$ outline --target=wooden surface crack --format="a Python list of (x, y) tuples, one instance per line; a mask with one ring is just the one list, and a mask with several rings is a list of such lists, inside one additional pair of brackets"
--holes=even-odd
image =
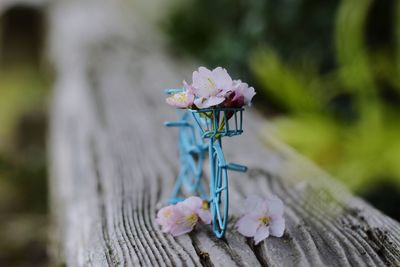
[(105, 253), (107, 261), (110, 266), (116, 265), (120, 264), (115, 254), (111, 240), (109, 235), (108, 224), (108, 217), (106, 211), (106, 207), (104, 201), (104, 192), (99, 166), (99, 161), (97, 153), (94, 139), (92, 138), (90, 142), (90, 149), (93, 162), (93, 167), (95, 172), (96, 182), (96, 189), (98, 202), (100, 213), (102, 219), (101, 224), (103, 239), (105, 246)]

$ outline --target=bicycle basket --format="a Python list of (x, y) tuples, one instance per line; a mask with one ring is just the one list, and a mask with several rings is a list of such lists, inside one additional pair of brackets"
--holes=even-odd
[(204, 138), (210, 138), (214, 137), (217, 138), (225, 136), (229, 137), (239, 135), (243, 132), (242, 127), (243, 108), (209, 108), (205, 109), (195, 110), (190, 110), (196, 122), (201, 130), (202, 136)]

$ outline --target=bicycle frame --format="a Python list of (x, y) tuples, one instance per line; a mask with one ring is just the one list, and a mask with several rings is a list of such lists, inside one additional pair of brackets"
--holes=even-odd
[[(228, 219), (229, 207), (229, 201), (228, 170), (243, 172), (247, 172), (247, 167), (242, 165), (226, 162), (224, 156), (222, 148), (222, 137), (230, 137), (242, 134), (242, 124), (243, 108), (209, 108), (197, 110), (186, 110), (178, 121), (165, 122), (165, 125), (171, 127), (179, 127), (180, 171), (175, 183), (169, 202), (176, 203), (184, 199), (177, 196), (183, 185), (191, 193), (199, 194), (200, 197), (209, 201), (213, 225), (213, 232), (219, 238), (223, 237), (225, 233)], [(210, 177), (209, 186), (209, 194), (208, 196), (201, 181), (202, 173), (202, 165), (205, 159), (207, 151), (209, 158)], [(172, 94), (184, 91), (181, 89), (167, 89), (165, 94)]]
[[(202, 172), (202, 166), (205, 159), (208, 147), (208, 143), (205, 143), (203, 138), (201, 138), (202, 133), (196, 124), (191, 124), (190, 122), (191, 114), (187, 112), (182, 112), (180, 121), (176, 121), (164, 122), (165, 126), (172, 127), (180, 127), (179, 138), (180, 167), (181, 165), (180, 172), (175, 183), (171, 196), (168, 202), (174, 204), (184, 199), (177, 197), (182, 186), (190, 193), (197, 193), (202, 199), (207, 199), (208, 197), (204, 188), (201, 182)], [(188, 172), (192, 171), (194, 176), (195, 182), (191, 184), (189, 182)], [(197, 167), (192, 156), (193, 154), (197, 155), (199, 163)], [(187, 128), (192, 135), (188, 137), (188, 133)], [(194, 144), (190, 144), (192, 140)]]

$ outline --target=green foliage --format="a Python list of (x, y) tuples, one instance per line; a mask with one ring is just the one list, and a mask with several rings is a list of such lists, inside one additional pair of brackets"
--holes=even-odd
[(308, 69), (304, 68), (301, 70), (284, 64), (273, 50), (264, 48), (255, 53), (251, 61), (252, 70), (256, 78), (261, 81), (263, 86), (268, 89), (268, 96), (270, 97), (282, 107), (286, 110), (293, 113), (300, 112), (309, 112), (324, 111), (324, 107), (327, 103), (327, 93), (331, 94), (331, 91), (326, 92), (321, 89), (322, 85), (322, 81), (318, 79), (317, 72), (311, 65)]
[(47, 258), (46, 254), (47, 230), (47, 182), (46, 151), (44, 146), (45, 132), (45, 125), (46, 97), (49, 91), (44, 74), (33, 68), (22, 64), (17, 67), (0, 69), (0, 215), (0, 266), (3, 262), (5, 266), (21, 266), (30, 261), (34, 266), (43, 265)]
[(222, 65), (233, 71), (235, 75), (255, 81), (262, 92), (257, 98), (263, 97), (268, 103), (274, 103), (283, 114), (273, 119), (277, 126), (277, 135), (357, 190), (367, 190), (383, 180), (395, 182), (400, 185), (400, 122), (400, 48), (400, 2), (372, 0), (323, 1), (311, 0), (288, 1), (270, 0), (192, 0), (174, 9), (165, 26), (175, 47), (199, 58), (210, 66)]
[[(239, 74), (244, 79), (248, 79), (248, 59), (251, 52), (261, 44), (268, 43), (283, 57), (288, 60), (294, 59), (308, 62), (310, 60), (322, 69), (328, 69), (333, 66), (332, 49), (332, 37), (330, 33), (334, 22), (333, 17), (338, 0), (325, 0), (322, 5), (320, 1), (314, 0), (283, 1), (279, 0), (193, 0), (182, 3), (173, 10), (164, 25), (165, 30), (170, 34), (173, 46), (195, 56), (211, 66), (223, 65), (235, 74)], [(317, 40), (309, 41), (311, 36), (318, 36)]]
[(44, 212), (47, 209), (46, 204), (47, 195), (46, 190), (46, 171), (44, 141), (45, 126), (43, 113), (45, 112), (46, 95), (48, 94), (46, 83), (41, 74), (35, 69), (19, 67), (14, 69), (1, 69), (0, 74), (0, 168), (0, 184), (12, 189), (13, 195), (10, 202), (5, 199), (3, 203), (11, 203), (13, 211), (25, 208), (27, 202), (31, 212), (36, 211)]
[(1, 70), (0, 73), (0, 153), (9, 152), (13, 144), (13, 137), (16, 130), (17, 124), (23, 113), (31, 111), (38, 108), (44, 110), (45, 97), (48, 92), (46, 84), (42, 77), (34, 70), (27, 68), (18, 68), (16, 69)]
[[(279, 101), (281, 105), (289, 107), (289, 115), (274, 119), (278, 127), (277, 134), (288, 143), (314, 160), (356, 190), (367, 190), (383, 180), (395, 182), (400, 186), (400, 134), (399, 81), (398, 68), (396, 68), (395, 53), (381, 48), (371, 49), (364, 37), (368, 16), (373, 4), (371, 0), (360, 1), (342, 1), (337, 13), (335, 34), (338, 68), (323, 75), (311, 74), (307, 68), (301, 67), (285, 66), (277, 55), (270, 49), (263, 49), (255, 52), (251, 61), (252, 70), (267, 93)], [(343, 119), (332, 106), (342, 95), (350, 98), (350, 111), (345, 112), (347, 119)], [(385, 97), (388, 92), (391, 97), (389, 102)], [(338, 105), (346, 110), (346, 104)]]

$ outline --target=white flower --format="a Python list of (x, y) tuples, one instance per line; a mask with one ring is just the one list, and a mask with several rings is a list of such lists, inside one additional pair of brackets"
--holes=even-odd
[(166, 99), (167, 104), (179, 108), (188, 108), (192, 106), (194, 101), (194, 95), (191, 94), (187, 91), (183, 91), (185, 92), (179, 92), (174, 94)]
[(207, 224), (211, 224), (211, 215), (208, 206), (208, 202), (203, 200), (198, 197), (189, 197), (183, 201), (176, 204), (167, 206), (159, 210), (157, 214), (156, 221), (162, 228), (161, 230), (166, 233), (170, 233), (174, 236), (179, 236), (191, 232), (198, 223)]
[(236, 224), (238, 232), (247, 237), (253, 237), (256, 245), (266, 238), (270, 235), (280, 237), (283, 235), (285, 227), (285, 219), (283, 218), (284, 206), (281, 200), (277, 196), (273, 195), (273, 196), (263, 199), (259, 197), (255, 196), (248, 197), (245, 201), (245, 207), (246, 211), (245, 215), (240, 218)]
[(192, 196), (184, 200), (182, 203), (188, 207), (197, 214), (202, 222), (202, 223), (206, 224), (210, 224), (211, 222), (211, 214), (209, 210), (208, 203), (208, 201), (204, 200), (200, 199), (202, 198)]
[(233, 80), (224, 68), (220, 67), (210, 70), (204, 67), (199, 67), (199, 70), (193, 72), (192, 79), (192, 84), (188, 84), (184, 81), (182, 91), (174, 94), (166, 99), (166, 102), (170, 105), (179, 108), (188, 108), (190, 109), (197, 108), (201, 109), (213, 107), (232, 108), (239, 108), (245, 105), (250, 105), (251, 101), (255, 94), (255, 91), (253, 87), (249, 87), (247, 83), (241, 82), (241, 80)]
[(241, 107), (245, 105), (250, 105), (252, 99), (256, 93), (253, 87), (249, 87), (247, 83), (241, 82), (241, 80), (235, 80), (233, 83), (233, 91), (234, 95), (233, 98), (233, 102), (237, 102), (235, 107)]
[(191, 86), (186, 83), (186, 81), (183, 81), (184, 89), (184, 91), (176, 93), (166, 99), (167, 104), (179, 108), (190, 108), (193, 104), (195, 96), (194, 97), (193, 91)]
[(194, 93), (197, 98), (193, 103), (199, 108), (206, 108), (220, 104), (225, 101), (226, 94), (231, 90), (233, 86), (233, 82), (231, 78), (227, 72), (225, 68), (218, 67), (211, 71), (204, 67), (200, 67), (197, 71), (193, 72), (193, 81), (192, 85)]

